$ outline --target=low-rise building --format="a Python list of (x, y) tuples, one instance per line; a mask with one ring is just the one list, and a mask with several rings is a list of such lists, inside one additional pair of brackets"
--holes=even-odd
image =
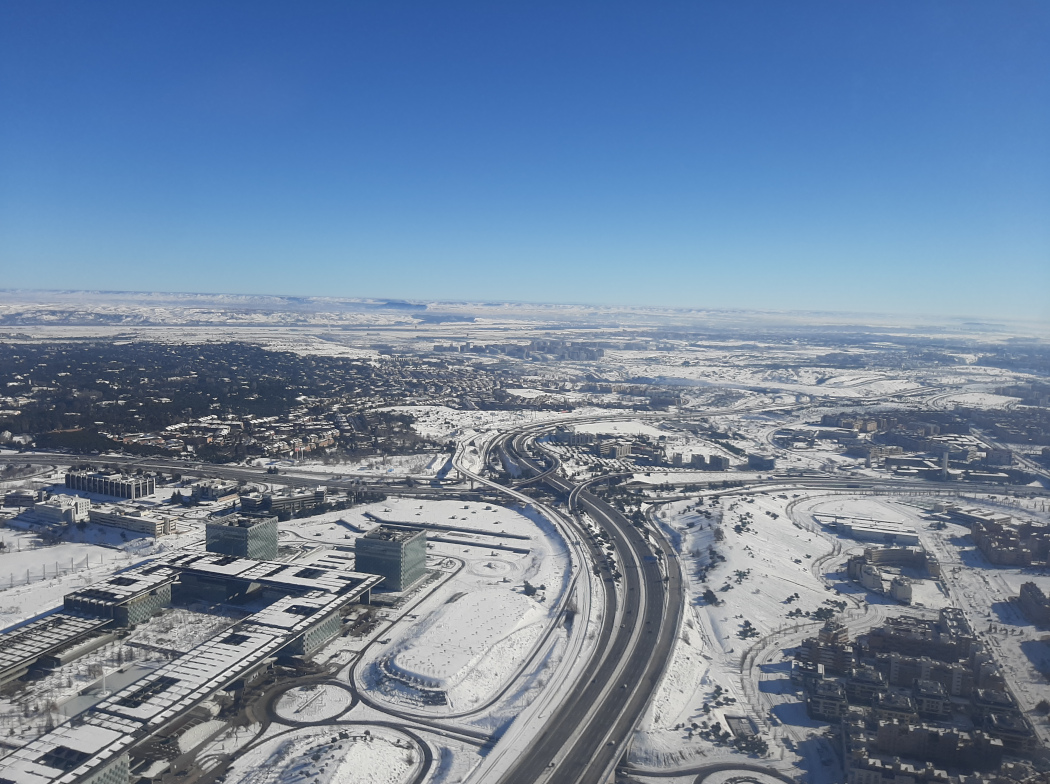
[(194, 484), (191, 491), (191, 497), (194, 501), (203, 502), (219, 502), (232, 499), (238, 496), (239, 486), (237, 482), (218, 479), (205, 479)]
[(74, 496), (58, 495), (32, 507), (32, 514), (44, 523), (55, 525), (73, 525), (88, 520), (91, 503), (88, 499)]
[(296, 492), (266, 493), (255, 492), (241, 495), (239, 499), (241, 510), (246, 513), (256, 514), (269, 513), (275, 514), (280, 513), (293, 514), (300, 511), (317, 507), (325, 503), (327, 499), (327, 487), (320, 486), (312, 490)]
[(174, 519), (168, 516), (156, 515), (139, 508), (117, 505), (93, 508), (89, 512), (89, 518), (92, 523), (123, 529), (156, 537), (172, 534), (176, 532), (176, 524)]

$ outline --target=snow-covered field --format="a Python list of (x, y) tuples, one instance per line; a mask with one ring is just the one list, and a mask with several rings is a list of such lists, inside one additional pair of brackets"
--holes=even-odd
[(283, 694), (274, 706), (275, 712), (280, 719), (289, 724), (303, 724), (334, 719), (350, 707), (352, 696), (349, 690), (330, 684), (313, 684), (293, 688)]
[[(833, 550), (830, 538), (796, 524), (787, 509), (791, 499), (764, 494), (752, 496), (726, 496), (719, 501), (672, 503), (657, 511), (657, 518), (679, 548), (687, 589), (687, 610), (670, 666), (636, 736), (631, 755), (632, 763), (643, 767), (674, 768), (731, 757), (729, 750), (701, 738), (691, 725), (698, 722), (723, 723), (726, 715), (752, 714), (765, 721), (765, 711), (750, 703), (739, 674), (741, 657), (752, 644), (774, 630), (799, 623), (786, 616), (796, 608), (809, 612), (827, 606), (826, 600), (838, 598), (827, 591), (813, 564)], [(720, 603), (712, 605), (701, 596), (709, 588)]]
[(301, 461), (282, 472), (294, 476), (298, 468), (313, 473), (321, 472), (343, 477), (391, 475), (434, 476), (449, 460), (449, 453), (438, 454), (388, 455), (368, 458), (355, 461), (339, 462)]
[[(392, 498), (368, 509), (380, 519), (404, 522), (433, 522), (460, 530), (432, 533), (447, 541), (431, 541), (429, 547), (431, 554), (451, 556), (463, 562), (463, 567), (412, 614), (416, 617), (395, 627), (388, 645), (368, 650), (355, 670), (358, 686), (372, 690), (376, 699), (440, 713), (459, 713), (479, 708), (494, 696), (526, 662), (559, 611), (571, 574), (569, 552), (557, 531), (535, 510), (443, 501), (420, 502)], [(442, 695), (437, 703), (421, 705), (421, 698), (434, 691)], [(357, 526), (370, 527), (375, 523), (362, 514)], [(537, 590), (534, 596), (525, 596), (526, 581)]]
[(352, 725), (344, 727), (321, 727), (298, 730), (274, 738), (247, 752), (234, 763), (226, 777), (227, 784), (274, 784), (311, 779), (319, 784), (400, 784), (409, 780), (422, 763), (422, 752), (410, 737), (385, 727)]

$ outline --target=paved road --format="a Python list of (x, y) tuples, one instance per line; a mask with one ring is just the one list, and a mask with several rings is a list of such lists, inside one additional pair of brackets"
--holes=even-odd
[[(681, 614), (681, 573), (670, 547), (657, 534), (655, 546), (662, 556), (656, 556), (644, 535), (615, 508), (540, 465), (526, 452), (524, 436), (510, 438), (506, 448), (525, 470), (544, 475), (547, 485), (586, 513), (607, 532), (616, 553), (622, 582), (619, 592), (607, 570), (602, 572), (606, 598), (606, 611), (594, 657), (544, 727), (543, 731), (499, 784), (523, 784), (542, 781), (596, 784), (607, 780), (625, 751), (626, 743), (655, 690), (670, 654)], [(594, 564), (605, 560), (596, 540), (585, 537)], [(659, 561), (668, 563), (667, 581)]]
[(417, 483), (409, 486), (403, 478), (386, 481), (372, 477), (360, 477), (335, 479), (332, 474), (324, 472), (312, 472), (308, 469), (290, 469), (292, 473), (268, 474), (265, 468), (191, 462), (165, 458), (148, 458), (125, 456), (85, 456), (51, 452), (26, 452), (0, 458), (0, 462), (7, 461), (16, 464), (51, 465), (79, 465), (86, 464), (97, 466), (114, 465), (130, 471), (138, 469), (210, 478), (215, 477), (239, 481), (276, 484), (285, 486), (313, 488), (320, 484), (332, 489), (357, 491), (366, 490), (416, 497), (471, 498), (477, 497), (479, 493), (439, 485)]

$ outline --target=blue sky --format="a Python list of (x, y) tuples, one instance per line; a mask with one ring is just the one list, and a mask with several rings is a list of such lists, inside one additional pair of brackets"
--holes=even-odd
[(831, 309), (1050, 318), (1050, 4), (1043, 2), (572, 2), (60, 2), (8, 0), (0, 8), (0, 287), (79, 288), (642, 304), (700, 307)]

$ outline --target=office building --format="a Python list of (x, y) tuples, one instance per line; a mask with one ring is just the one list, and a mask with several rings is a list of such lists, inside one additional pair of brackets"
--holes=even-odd
[(56, 496), (32, 507), (32, 512), (37, 518), (46, 523), (59, 525), (66, 524), (74, 524), (88, 520), (90, 503), (88, 499), (71, 496)]
[(426, 535), (424, 531), (379, 526), (355, 541), (355, 571), (385, 576), (384, 588), (393, 591), (403, 591), (425, 576), (426, 544)]
[(174, 520), (168, 517), (150, 514), (143, 510), (116, 505), (103, 508), (91, 509), (88, 516), (92, 523), (118, 528), (157, 537), (175, 533), (176, 526)]
[(156, 488), (154, 475), (138, 475), (132, 476), (115, 473), (72, 471), (65, 474), (65, 486), (70, 489), (97, 494), (114, 496), (120, 498), (137, 499), (154, 493)]
[(277, 559), (278, 547), (277, 517), (268, 516), (231, 515), (223, 518), (215, 518), (206, 524), (206, 548), (208, 552), (217, 553), (251, 559), (272, 561)]

